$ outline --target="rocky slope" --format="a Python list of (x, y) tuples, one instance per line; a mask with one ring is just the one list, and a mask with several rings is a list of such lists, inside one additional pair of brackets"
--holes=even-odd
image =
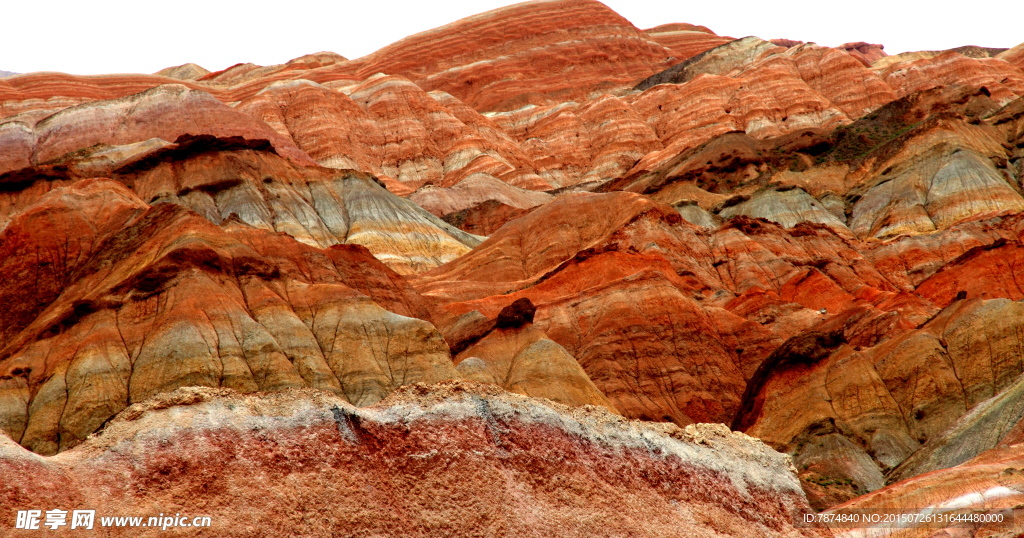
[(38, 453), (51, 454), (75, 445), (125, 407), (167, 390), (186, 385), (223, 386), (247, 392), (309, 386), (338, 392), (350, 401), (365, 404), (379, 400), (396, 387), (412, 381), (436, 381), (456, 376), (446, 344), (427, 319), (421, 298), (364, 248), (339, 245), (325, 251), (305, 246), (289, 238), (248, 227), (236, 220), (219, 227), (175, 204), (146, 205), (124, 186), (110, 181), (85, 180), (47, 194), (11, 222), (0, 236), (4, 271), (3, 362), (5, 375), (0, 380), (0, 424), (7, 435)]
[[(80, 447), (49, 459), (32, 454), (0, 435), (0, 472), (6, 479), (0, 490), (0, 519), (11, 521), (15, 505), (78, 506), (86, 499), (97, 514), (97, 528), (106, 514), (210, 516), (211, 525), (193, 535), (240, 536), (274, 533), (294, 533), (311, 536), (394, 534), (436, 536), (524, 533), (536, 536), (554, 528), (564, 536), (621, 535), (656, 536), (828, 536), (823, 529), (794, 527), (795, 515), (809, 511), (788, 459), (757, 441), (719, 425), (679, 427), (630, 422), (592, 407), (575, 409), (506, 393), (489, 386), (450, 382), (433, 388), (412, 384), (372, 407), (357, 408), (332, 394), (309, 390), (245, 396), (223, 389), (181, 389), (131, 407)], [(164, 532), (151, 528), (104, 528), (115, 536), (150, 536)], [(286, 482), (289, 488), (265, 487)]]
[[(445, 534), (459, 512), (479, 534), (535, 533), (546, 525), (616, 535), (797, 535), (821, 530), (791, 527), (793, 507), (923, 508), (992, 489), (990, 473), (1012, 473), (1023, 437), (1024, 291), (1016, 277), (1024, 263), (1024, 77), (1020, 51), (970, 47), (887, 56), (882, 46), (857, 41), (833, 48), (787, 39), (727, 38), (697, 24), (671, 23), (642, 31), (597, 1), (557, 0), (505, 7), (401, 40), (361, 59), (321, 51), (273, 67), (242, 63), (216, 73), (188, 63), (148, 75), (77, 76), (34, 72), (0, 79), (0, 428), (7, 437), (1, 473), (38, 473), (72, 484), (66, 495), (85, 495), (84, 475), (103, 465), (159, 465), (219, 500), (206, 505), (223, 511), (245, 496), (245, 470), (295, 481), (326, 519), (300, 523), (310, 534), (340, 532)], [(297, 448), (281, 458), (331, 470), (366, 506), (332, 512), (326, 481), (252, 456), (216, 486), (201, 469), (228, 465), (222, 448), (181, 449), (200, 437), (265, 448), (274, 438)], [(676, 442), (712, 447), (700, 461), (764, 461), (775, 479), (762, 491), (706, 471), (671, 460)], [(451, 503), (359, 489), (365, 477), (395, 489), (418, 479), (449, 492)], [(464, 486), (424, 458), (447, 440), (461, 448), (444, 463), (480, 478)], [(568, 451), (586, 455), (562, 486), (545, 458)], [(724, 423), (792, 456), (797, 483), (785, 458), (753, 442), (701, 423)], [(481, 500), (498, 496), (536, 509), (534, 520)], [(265, 433), (224, 426), (230, 405)], [(178, 445), (147, 453), (161, 423)], [(402, 386), (453, 379), (480, 383), (411, 391)], [(198, 387), (170, 408), (154, 403), (180, 387)], [(717, 501), (671, 496), (721, 485)], [(156, 508), (167, 488), (136, 483)], [(403, 445), (396, 424), (423, 436), (419, 445)], [(387, 524), (367, 516), (373, 509), (400, 515)], [(420, 462), (392, 475), (390, 458)], [(542, 400), (603, 411), (570, 412)], [(377, 470), (355, 468), (372, 455)]]
[(880, 525), (867, 529), (849, 525), (832, 528), (836, 536), (853, 538), (862, 536), (897, 537), (934, 536), (945, 531), (946, 535), (977, 536), (1019, 536), (1022, 514), (1021, 505), (1024, 500), (1024, 476), (1020, 445), (990, 450), (963, 464), (903, 481), (839, 506), (829, 512), (840, 514), (884, 513), (916, 516), (920, 514), (967, 515), (989, 515), (988, 521), (962, 518), (953, 524), (920, 522)]

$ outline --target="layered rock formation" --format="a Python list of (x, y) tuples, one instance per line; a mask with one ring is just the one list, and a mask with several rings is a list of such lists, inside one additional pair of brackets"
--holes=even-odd
[(715, 47), (733, 41), (730, 37), (719, 36), (706, 27), (697, 25), (682, 23), (675, 23), (661, 25), (645, 30), (646, 35), (655, 41), (672, 50), (677, 60), (685, 60)]
[(549, 2), (508, 6), (409, 37), (354, 62), (355, 73), (361, 78), (380, 72), (406, 76), (426, 90), (442, 90), (479, 109), (488, 110), (516, 108), (526, 104), (584, 98), (592, 91), (611, 87), (647, 76), (670, 62), (672, 52), (599, 2), (574, 0), (557, 0)]
[(537, 308), (527, 299), (522, 298), (503, 308), (493, 323), (483, 323), (480, 314), (475, 311), (459, 318), (448, 331), (453, 351), (459, 350), (455, 367), (464, 378), (480, 382), (496, 384), (510, 391), (529, 396), (542, 397), (561, 403), (599, 405), (614, 411), (614, 407), (594, 384), (572, 355), (532, 325)]
[(309, 386), (332, 391), (360, 405), (375, 402), (398, 386), (420, 380), (429, 382), (456, 376), (446, 344), (428, 319), (421, 298), (364, 248), (339, 245), (325, 251), (304, 246), (294, 240), (229, 221), (222, 229), (173, 203), (148, 206), (118, 182), (87, 180), (53, 191), (15, 218), (0, 235), (4, 270), (3, 356), (2, 427), (7, 435), (35, 451), (48, 454), (74, 446), (124, 407), (180, 385), (222, 386), (247, 391)]
[(870, 66), (879, 60), (888, 56), (884, 51), (884, 45), (861, 42), (852, 42), (841, 45), (837, 48), (844, 50), (859, 60), (867, 66)]
[[(85, 444), (54, 459), (29, 453), (0, 434), (0, 473), (6, 480), (0, 492), (0, 518), (13, 522), (15, 506), (88, 506), (96, 511), (95, 528), (101, 528), (104, 517), (122, 515), (155, 516), (159, 513), (210, 517), (207, 532), (226, 537), (275, 532), (319, 536), (379, 534), (438, 536), (542, 532), (553, 529), (566, 536), (618, 535), (663, 536), (828, 536), (822, 528), (795, 528), (797, 516), (809, 510), (787, 458), (748, 437), (714, 425), (678, 427), (632, 423), (595, 408), (572, 409), (474, 384), (443, 384), (435, 388), (414, 384), (372, 407), (358, 409), (330, 393), (307, 390), (246, 397), (225, 389), (182, 389), (130, 407)], [(140, 525), (134, 528), (105, 528), (114, 535), (149, 536), (166, 531)]]
[[(843, 514), (872, 513), (906, 515), (920, 519), (898, 524), (875, 525), (869, 529), (844, 525), (832, 530), (838, 537), (880, 536), (922, 537), (940, 534), (971, 536), (1018, 536), (1021, 529), (1021, 504), (1024, 499), (1024, 477), (1020, 445), (988, 451), (966, 463), (895, 484), (835, 508), (830, 513)], [(959, 515), (960, 519), (952, 523), (928, 523), (920, 516), (929, 514), (955, 516)]]
[[(232, 507), (245, 495), (245, 470), (292, 481), (310, 496), (280, 500), (315, 507), (314, 523), (266, 523), (302, 533), (508, 534), (554, 525), (583, 534), (816, 535), (819, 529), (793, 528), (793, 510), (806, 507), (785, 458), (738, 434), (692, 423), (727, 423), (790, 455), (811, 508), (936, 506), (995, 488), (989, 472), (1013, 471), (1024, 429), (1021, 400), (1024, 242), (1024, 77), (1020, 51), (972, 47), (886, 56), (882, 46), (855, 41), (833, 48), (788, 39), (726, 38), (698, 25), (677, 23), (641, 31), (597, 1), (558, 0), (509, 6), (415, 35), (358, 60), (323, 51), (272, 66), (238, 64), (214, 73), (188, 63), (149, 75), (76, 76), (39, 72), (0, 79), (0, 379), (0, 430), (39, 457), (7, 443), (3, 472), (37, 473), (72, 485), (56, 494), (28, 483), (19, 495), (83, 495), (87, 473), (154, 466)], [(140, 479), (108, 486), (131, 489), (155, 506), (184, 492)], [(292, 445), (277, 464), (261, 458), (273, 441)], [(456, 377), (481, 384), (401, 389)], [(222, 440), (250, 450), (233, 465)], [(172, 445), (150, 446), (163, 423)], [(113, 493), (100, 504), (110, 511), (124, 507)], [(205, 465), (231, 471), (209, 482)], [(568, 411), (544, 400), (602, 410)], [(372, 509), (397, 515), (392, 522), (372, 518)], [(512, 499), (509, 510), (478, 499)], [(473, 531), (452, 528), (456, 512)], [(232, 405), (245, 426), (231, 427)], [(430, 498), (433, 484), (451, 495)]]

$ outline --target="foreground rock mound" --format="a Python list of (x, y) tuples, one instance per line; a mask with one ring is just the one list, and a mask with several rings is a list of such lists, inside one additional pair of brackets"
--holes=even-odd
[[(87, 443), (55, 459), (29, 453), (0, 435), (0, 472), (6, 483), (0, 491), (0, 519), (14, 521), (14, 507), (65, 508), (87, 506), (96, 510), (97, 527), (104, 516), (174, 514), (210, 516), (209, 535), (293, 534), (306, 536), (369, 535), (457, 536), (558, 534), (562, 536), (622, 535), (645, 536), (828, 536), (827, 531), (792, 526), (808, 508), (788, 459), (747, 436), (712, 425), (680, 427), (631, 422), (592, 407), (575, 410), (476, 384), (448, 383), (431, 387), (418, 384), (401, 390), (374, 407), (358, 409), (330, 394), (311, 390), (244, 396), (222, 389), (181, 389), (127, 409)], [(154, 528), (108, 528), (114, 537), (161, 535)]]

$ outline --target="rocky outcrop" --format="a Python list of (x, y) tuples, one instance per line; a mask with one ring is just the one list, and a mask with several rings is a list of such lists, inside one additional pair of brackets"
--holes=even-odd
[(148, 204), (171, 202), (193, 210), (217, 225), (234, 218), (256, 228), (285, 232), (304, 243), (325, 248), (342, 243), (361, 244), (400, 273), (410, 273), (434, 267), (464, 254), (480, 239), (451, 226), (411, 202), (389, 193), (370, 175), (350, 170), (333, 170), (299, 165), (282, 158), (267, 140), (247, 140), (241, 137), (183, 136), (170, 143), (155, 141), (124, 146), (94, 148), (69, 155), (57, 164), (24, 169), (0, 177), (7, 180), (11, 194), (6, 195), (7, 203), (0, 206), (0, 223), (34, 201), (33, 196), (79, 177), (112, 176), (132, 189)]
[(247, 224), (259, 228), (284, 232), (304, 243), (325, 248), (340, 243), (352, 243), (365, 246), (379, 259), (401, 273), (411, 273), (426, 270), (456, 258), (480, 242), (478, 238), (456, 229), (409, 201), (391, 194), (368, 175), (350, 170), (335, 171), (297, 167), (269, 152), (246, 150), (231, 152), (195, 152), (180, 147), (175, 150), (169, 149), (151, 159), (116, 170), (116, 177), (133, 188), (147, 203), (172, 202), (191, 208), (218, 225), (233, 215)]
[(120, 146), (154, 139), (172, 142), (182, 135), (239, 136), (249, 139), (268, 139), (277, 152), (298, 164), (313, 164), (309, 157), (288, 140), (268, 129), (264, 123), (223, 104), (207, 93), (178, 85), (164, 85), (124, 98), (108, 101), (99, 101), (65, 109), (35, 122), (25, 123), (15, 120), (0, 124), (0, 143), (6, 148), (0, 173), (49, 162), (76, 151), (96, 145)]
[[(626, 190), (648, 194), (661, 201), (674, 204), (693, 202), (724, 217), (741, 213), (791, 225), (800, 221), (824, 223), (864, 238), (880, 238), (937, 231), (971, 219), (1020, 211), (1022, 200), (1014, 151), (1019, 135), (1013, 126), (1021, 116), (1012, 104), (996, 117), (999, 106), (986, 88), (957, 86), (920, 92), (892, 102), (847, 126), (841, 126), (830, 133), (810, 129), (761, 140), (739, 133), (724, 133), (697, 147), (679, 153), (650, 170), (641, 170), (601, 186), (599, 190)], [(747, 211), (751, 204), (760, 205), (761, 211)], [(775, 201), (766, 204), (754, 201), (770, 199)]]
[(444, 221), (456, 227), (469, 233), (481, 236), (488, 236), (509, 221), (528, 213), (529, 209), (521, 209), (492, 200), (488, 200), (472, 207), (447, 214), (442, 217)]
[(672, 50), (676, 60), (685, 60), (720, 45), (730, 42), (733, 38), (717, 35), (707, 27), (683, 23), (675, 23), (661, 25), (643, 31), (649, 38)]
[(1024, 94), (1024, 72), (1006, 61), (987, 57), (975, 58), (950, 50), (937, 55), (884, 66), (875, 66), (880, 76), (902, 96), (934, 87), (956, 84), (987, 87), (995, 100), (1005, 103)]
[[(630, 422), (598, 408), (573, 409), (476, 384), (448, 383), (435, 386), (413, 385), (370, 408), (357, 408), (333, 394), (309, 389), (247, 396), (226, 389), (184, 388), (129, 407), (88, 442), (54, 459), (27, 452), (0, 435), (0, 471), (7, 480), (0, 494), (0, 517), (14, 522), (14, 509), (23, 505), (54, 507), (81, 506), (85, 498), (96, 512), (95, 526), (100, 529), (103, 517), (175, 515), (209, 517), (208, 531), (221, 536), (248, 536), (254, 528), (313, 536), (345, 534), (415, 534), (425, 536), (474, 536), (480, 533), (544, 533), (555, 527), (568, 536), (635, 534), (641, 536), (721, 536), (725, 535), (828, 536), (823, 528), (797, 528), (794, 523), (808, 508), (788, 459), (751, 438), (715, 425), (678, 427)], [(107, 528), (116, 535), (150, 536), (166, 531), (142, 528)]]
[(182, 80), (197, 80), (207, 75), (211, 72), (193, 62), (166, 68), (154, 74), (156, 75)]
[(616, 87), (650, 75), (669, 63), (672, 52), (599, 2), (586, 0), (559, 0), (545, 3), (525, 3), (501, 8), (406, 38), (352, 63), (360, 79), (379, 72), (405, 76), (426, 90), (441, 90), (454, 96), (478, 110), (510, 110), (529, 103), (546, 104), (586, 97), (591, 91)]
[(644, 155), (663, 147), (651, 125), (622, 99), (612, 96), (603, 96), (582, 106), (572, 102), (545, 107), (527, 107), (506, 113), (492, 115), (491, 119), (515, 139), (534, 163), (538, 174), (553, 186), (563, 187), (592, 182), (600, 182), (623, 175)]
[(884, 50), (884, 46), (879, 44), (872, 44), (864, 42), (852, 42), (841, 45), (837, 48), (845, 51), (862, 62), (866, 66), (870, 66), (878, 60), (887, 56)]
[(1023, 43), (1012, 48), (1002, 52), (995, 56), (996, 57), (1009, 63), (1024, 71), (1024, 43)]
[(850, 226), (858, 235), (882, 237), (911, 233), (925, 233), (944, 228), (973, 216), (1004, 212), (1018, 212), (1024, 208), (1024, 199), (1014, 185), (1010, 184), (990, 160), (977, 152), (959, 145), (955, 139), (955, 134), (939, 132), (912, 142), (894, 161), (900, 163), (890, 167), (877, 184), (868, 189), (852, 209)]
[[(837, 525), (832, 529), (836, 536), (845, 538), (863, 536), (868, 532), (873, 536), (896, 536), (917, 537), (934, 536), (938, 533), (958, 533), (965, 536), (1015, 536), (1024, 531), (1020, 507), (1024, 497), (1024, 461), (1019, 444), (987, 451), (963, 464), (903, 481), (839, 506), (828, 512), (835, 514), (877, 513), (882, 514), (906, 514), (916, 519), (899, 525), (887, 524), (874, 525), (870, 528), (854, 528), (850, 525)], [(951, 523), (930, 523), (918, 514), (960, 515), (960, 519), (951, 519)], [(974, 519), (974, 515), (988, 515), (986, 519)]]
[(274, 83), (250, 98), (238, 104), (237, 109), (264, 122), (282, 136), (291, 140), (320, 165), (331, 168), (355, 169), (378, 175), (382, 174), (384, 135), (377, 123), (360, 107), (345, 95), (307, 80)]
[(852, 493), (864, 493), (884, 486), (886, 476), (895, 480), (959, 464), (1000, 442), (1020, 419), (1022, 411), (1015, 407), (1015, 380), (1024, 370), (1012, 356), (1022, 344), (1016, 330), (1021, 321), (1020, 304), (1005, 299), (975, 300), (957, 302), (922, 326), (871, 348), (834, 345), (818, 354), (790, 353), (790, 363), (765, 364), (764, 385), (748, 387), (736, 426), (793, 455), (801, 476), (813, 482), (816, 476), (844, 480), (853, 487)]
[[(859, 298), (886, 307), (898, 292), (841, 236), (823, 226), (797, 225), (790, 231), (761, 220), (738, 216), (712, 232), (686, 224), (675, 210), (636, 195), (611, 193), (602, 195), (567, 194), (502, 227), (474, 251), (453, 262), (415, 277), (418, 290), (445, 303), (446, 315), (460, 315), (475, 310), (490, 318), (515, 300), (527, 297), (537, 308), (535, 324), (578, 359), (598, 388), (627, 416), (680, 422), (729, 420), (737, 410), (744, 387), (760, 361), (782, 342), (777, 334), (792, 336), (822, 320), (821, 308), (834, 313), (853, 307)], [(932, 311), (911, 301), (898, 307), (915, 320), (924, 321)]]
[(408, 80), (392, 76), (375, 76), (350, 89), (350, 97), (372, 116), (385, 134), (382, 168), (385, 174), (416, 187), (426, 184), (449, 188), (471, 174), (483, 174), (502, 178), (508, 183), (529, 188), (548, 187), (530, 169), (529, 161), (508, 137), (484, 117), (450, 96), (429, 94)]
[(820, 223), (840, 232), (848, 232), (844, 222), (831, 212), (822, 204), (800, 189), (790, 189), (785, 191), (769, 190), (757, 192), (748, 199), (722, 209), (718, 214), (723, 218), (728, 218), (739, 215), (770, 220), (787, 227), (792, 227), (801, 222)]
[(679, 84), (687, 82), (702, 74), (723, 75), (745, 64), (756, 61), (771, 51), (778, 51), (780, 47), (755, 37), (751, 36), (728, 42), (703, 53), (695, 56), (664, 71), (646, 79), (636, 86), (636, 90), (645, 90), (659, 84)]
[(427, 183), (441, 188), (454, 186), (467, 177), (499, 178), (506, 183), (532, 188), (548, 186), (532, 172), (530, 161), (510, 139), (487, 119), (450, 96), (430, 95), (403, 77), (377, 76), (345, 90), (348, 95), (308, 81), (299, 81), (275, 83), (239, 105), (240, 109), (262, 119), (282, 134), (291, 138), (321, 165), (336, 168), (354, 168), (399, 181), (415, 189)]
[(429, 322), (405, 316), (429, 317), (418, 295), (365, 249), (338, 245), (325, 251), (303, 245), (290, 238), (257, 230), (238, 222), (219, 227), (173, 203), (148, 206), (120, 183), (90, 180), (52, 191), (14, 219), (0, 235), (6, 279), (0, 291), (7, 305), (1, 319), (0, 425), (6, 434), (37, 453), (50, 454), (73, 447), (126, 406), (180, 386), (228, 387), (244, 392), (306, 386), (327, 390), (362, 406), (376, 401), (400, 385), (419, 380), (431, 382), (456, 376), (446, 343)]
[(545, 398), (568, 405), (597, 405), (615, 411), (614, 407), (594, 384), (573, 356), (535, 327), (503, 327), (499, 326), (455, 357), (456, 369), (463, 378), (484, 383), (493, 383), (510, 391), (528, 396)]

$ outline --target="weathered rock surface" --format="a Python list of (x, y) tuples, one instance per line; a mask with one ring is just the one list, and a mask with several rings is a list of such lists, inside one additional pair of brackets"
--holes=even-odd
[(845, 223), (823, 205), (801, 189), (791, 189), (783, 191), (773, 190), (759, 191), (746, 200), (722, 209), (718, 214), (723, 218), (728, 218), (739, 215), (743, 215), (754, 218), (762, 218), (776, 222), (787, 227), (792, 227), (801, 222), (809, 222), (823, 224), (838, 231), (847, 231)]
[(844, 50), (867, 66), (870, 66), (880, 59), (888, 56), (884, 51), (884, 45), (876, 44), (872, 44), (864, 42), (852, 42), (841, 45), (837, 48)]
[(915, 92), (935, 87), (955, 84), (987, 87), (994, 98), (1004, 103), (1021, 96), (1024, 91), (1024, 72), (1012, 64), (1000, 59), (984, 57), (975, 58), (953, 51), (946, 51), (932, 57), (928, 57), (876, 67), (880, 76), (902, 96)]
[(689, 59), (653, 76), (646, 79), (635, 87), (639, 90), (644, 90), (659, 84), (679, 84), (687, 82), (702, 74), (719, 75), (724, 75), (741, 66), (758, 60), (768, 53), (778, 51), (781, 47), (752, 36), (731, 41)]
[(193, 62), (166, 68), (155, 73), (156, 75), (183, 80), (197, 80), (207, 75), (211, 72)]
[(996, 57), (1009, 63), (1015, 66), (1019, 69), (1024, 70), (1024, 43), (1023, 43), (998, 54)]
[[(792, 336), (822, 320), (821, 308), (838, 313), (864, 300), (923, 322), (932, 311), (920, 303), (888, 305), (899, 293), (841, 236), (823, 226), (796, 226), (792, 231), (747, 217), (736, 217), (731, 224), (711, 231), (685, 224), (674, 209), (627, 193), (565, 195), (502, 227), (474, 251), (453, 262), (416, 277), (415, 284), (421, 292), (445, 303), (445, 315), (460, 315), (475, 310), (490, 318), (515, 299), (528, 298), (537, 308), (535, 324), (578, 359), (597, 386), (626, 416), (677, 421), (729, 420), (738, 407), (743, 388), (761, 360), (783, 341), (778, 334)], [(883, 313), (873, 309), (869, 318)]]
[(463, 378), (485, 383), (496, 384), (510, 391), (528, 396), (541, 397), (569, 405), (598, 405), (615, 411), (614, 407), (594, 384), (573, 356), (535, 327), (529, 325), (525, 327), (497, 327), (456, 357), (456, 369)]
[(405, 76), (427, 91), (440, 90), (455, 96), (478, 110), (512, 109), (530, 103), (547, 103), (584, 98), (592, 91), (612, 88), (649, 75), (668, 65), (672, 52), (599, 2), (584, 0), (556, 0), (551, 2), (519, 4), (501, 8), (406, 38), (352, 63), (360, 79), (379, 72)]
[[(920, 480), (1024, 441), (1020, 388), (1024, 247), (1024, 84), (1020, 51), (973, 46), (886, 56), (881, 46), (856, 41), (833, 48), (788, 39), (724, 38), (699, 25), (672, 24), (641, 31), (597, 1), (558, 0), (510, 6), (418, 34), (354, 61), (325, 51), (269, 67), (243, 63), (213, 73), (189, 63), (149, 75), (71, 76), (54, 72), (0, 79), (0, 303), (0, 428), (25, 447), (47, 455), (73, 447), (128, 405), (188, 384), (260, 392), (312, 386), (364, 406), (411, 382), (465, 377), (568, 404), (600, 406), (645, 421), (730, 423), (791, 454), (813, 508), (827, 508), (901, 480)], [(505, 535), (529, 523), (482, 503), (463, 509)], [(521, 483), (499, 492), (492, 479), (477, 497), (523, 499)], [(648, 508), (627, 515), (580, 515), (626, 527)], [(401, 504), (400, 524), (412, 523), (429, 504)], [(718, 534), (765, 534), (715, 519)], [(961, 494), (983, 494), (984, 481), (964, 480)], [(651, 521), (668, 521), (682, 512), (666, 507)]]
[(76, 177), (111, 176), (133, 189), (146, 203), (177, 203), (198, 213), (217, 225), (233, 217), (253, 227), (284, 232), (304, 243), (325, 248), (345, 242), (366, 246), (373, 254), (398, 271), (407, 273), (425, 270), (454, 259), (480, 242), (478, 238), (451, 226), (406, 199), (399, 198), (381, 187), (372, 176), (351, 170), (334, 170), (299, 165), (282, 158), (266, 140), (247, 140), (240, 137), (217, 138), (207, 135), (195, 137), (184, 135), (170, 144), (159, 141), (74, 153), (56, 164), (24, 169), (6, 175), (13, 193), (0, 197), (7, 202), (0, 206), (0, 222), (6, 221), (22, 207), (33, 202), (32, 194), (48, 190)]
[[(15, 508), (24, 505), (55, 507), (81, 506), (85, 498), (96, 512), (97, 529), (104, 516), (174, 514), (210, 516), (209, 534), (246, 537), (256, 530), (317, 536), (344, 534), (415, 534), (423, 536), (474, 536), (493, 533), (542, 534), (556, 528), (561, 535), (716, 536), (828, 536), (823, 528), (796, 528), (793, 521), (809, 510), (788, 459), (751, 438), (715, 425), (676, 426), (633, 423), (598, 408), (573, 409), (475, 384), (447, 383), (434, 386), (414, 385), (369, 408), (357, 408), (331, 393), (308, 390), (244, 396), (225, 389), (184, 388), (130, 407), (86, 443), (54, 459), (31, 454), (0, 435), (0, 471), (6, 480), (0, 492), (0, 517), (13, 522)], [(148, 536), (166, 532), (153, 528), (107, 528), (114, 535)]]
[(530, 209), (521, 209), (492, 200), (488, 200), (475, 206), (450, 213), (442, 217), (444, 221), (466, 232), (481, 236), (488, 236), (509, 221), (528, 213)]
[(1, 291), (6, 306), (0, 319), (2, 368), (0, 379), (0, 424), (6, 434), (37, 453), (51, 454), (74, 446), (127, 405), (180, 386), (230, 387), (243, 392), (308, 386), (328, 390), (361, 406), (378, 400), (400, 385), (419, 380), (430, 382), (456, 376), (446, 343), (431, 323), (408, 316), (429, 317), (419, 296), (362, 247), (338, 245), (324, 251), (238, 223), (219, 227), (173, 203), (148, 206), (121, 184), (109, 181), (88, 180), (50, 192), (16, 218), (0, 234), (5, 279)]
[(686, 60), (703, 52), (733, 40), (733, 38), (717, 35), (707, 27), (683, 23), (674, 23), (661, 25), (645, 30), (647, 36), (672, 50), (675, 54), (676, 60)]
[(789, 351), (775, 364), (762, 364), (761, 386), (749, 385), (736, 426), (793, 455), (802, 474), (823, 476), (849, 481), (855, 492), (864, 493), (883, 486), (886, 472), (894, 480), (956, 465), (997, 444), (1020, 420), (1022, 411), (1016, 407), (1015, 381), (1023, 371), (1019, 360), (1021, 305), (1005, 299), (959, 301), (919, 328), (872, 347), (860, 349), (835, 343), (825, 349), (819, 342), (816, 353)]
[(271, 131), (264, 123), (223, 104), (207, 93), (178, 85), (164, 85), (129, 97), (108, 101), (99, 101), (65, 109), (31, 124), (13, 120), (0, 124), (0, 142), (5, 148), (1, 173), (49, 162), (72, 152), (100, 144), (118, 146), (156, 139), (172, 142), (182, 135), (240, 136), (249, 139), (268, 139), (277, 152), (299, 164), (312, 164), (311, 159), (290, 141)]
[(960, 465), (897, 483), (834, 508), (830, 513), (931, 514), (983, 514), (1003, 516), (998, 522), (971, 521), (949, 524), (931, 524), (914, 522), (897, 525), (878, 525), (873, 528), (833, 528), (835, 536), (846, 538), (869, 536), (887, 537), (964, 536), (1019, 536), (1024, 530), (1024, 523), (1021, 519), (1021, 504), (1024, 500), (1024, 456), (1019, 445), (990, 450)]

